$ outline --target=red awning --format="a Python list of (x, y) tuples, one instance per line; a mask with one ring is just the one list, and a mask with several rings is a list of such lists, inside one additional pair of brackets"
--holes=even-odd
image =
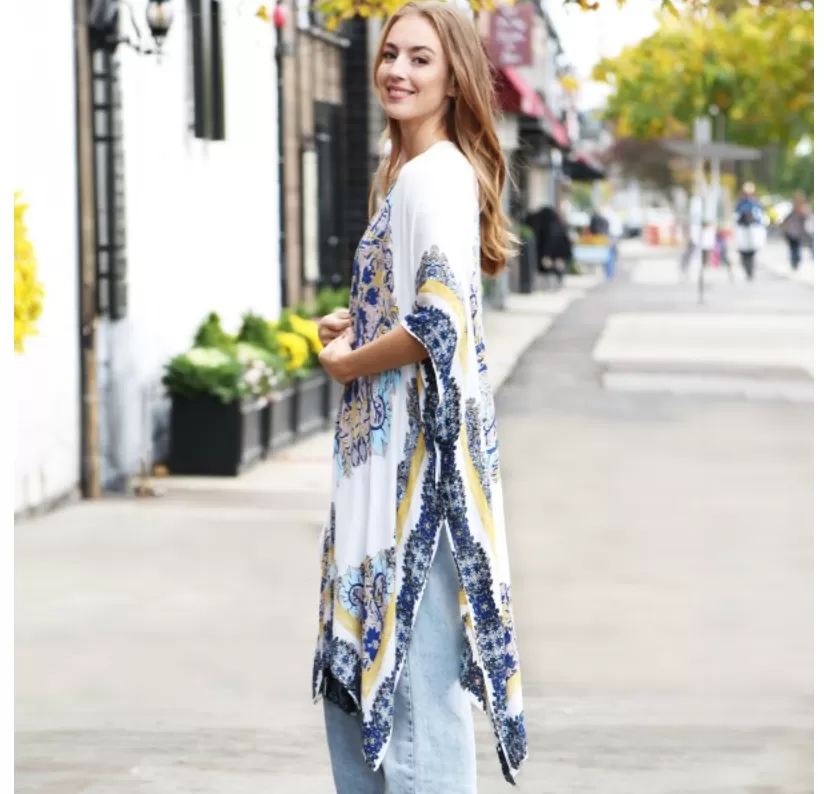
[(532, 89), (524, 78), (513, 68), (504, 68), (499, 71), (503, 79), (497, 81), (497, 91), (499, 108), (502, 112), (519, 113), (536, 118), (543, 117), (544, 104), (536, 92)]
[(549, 108), (546, 108), (546, 117), (550, 126), (550, 133), (559, 148), (569, 149), (570, 145), (569, 136), (565, 125), (553, 115)]
[(500, 112), (521, 114), (534, 118), (543, 120), (546, 124), (547, 130), (558, 146), (562, 148), (569, 148), (569, 138), (565, 127), (556, 117), (538, 94), (519, 73), (514, 67), (499, 69), (500, 78), (496, 81), (496, 92), (498, 105)]

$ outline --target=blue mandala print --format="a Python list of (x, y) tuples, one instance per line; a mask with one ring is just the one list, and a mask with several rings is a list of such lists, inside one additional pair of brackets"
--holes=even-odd
[(492, 481), (499, 481), (499, 455), (493, 393), (486, 358), (486, 353), (480, 309), (480, 287), (473, 278), (473, 284), (470, 294), (470, 301), (471, 317), (477, 361), (482, 402), (481, 411), (485, 450), (488, 461), (488, 468)]
[[(360, 348), (398, 325), (399, 314), (394, 292), (391, 244), (391, 196), (386, 200), (363, 236), (354, 257), (350, 309), (353, 318), (354, 348)], [(334, 453), (339, 477), (350, 476), (355, 468), (369, 460), (372, 454), (385, 455), (389, 439), (389, 428), (391, 420), (391, 399), (400, 380), (400, 371), (394, 370), (372, 377), (359, 378), (348, 385), (345, 390), (336, 428)]]

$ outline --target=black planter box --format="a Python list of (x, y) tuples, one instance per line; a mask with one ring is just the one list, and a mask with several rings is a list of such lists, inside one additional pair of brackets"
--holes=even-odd
[(264, 448), (264, 454), (268, 455), (290, 444), (295, 437), (296, 390), (293, 386), (276, 393), (263, 410), (262, 425), (262, 444)]
[(327, 395), (328, 379), (323, 371), (312, 374), (296, 383), (296, 392), (295, 431), (297, 435), (305, 435), (321, 428), (326, 424), (328, 413), (328, 399)]
[(261, 432), (262, 408), (260, 401), (249, 399), (226, 404), (215, 398), (207, 396), (191, 399), (174, 396), (172, 401), (169, 467), (171, 473), (179, 475), (235, 476), (262, 456)]

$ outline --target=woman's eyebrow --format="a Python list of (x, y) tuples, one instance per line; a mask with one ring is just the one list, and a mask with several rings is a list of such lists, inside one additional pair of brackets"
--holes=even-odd
[[(410, 52), (415, 53), (425, 51), (434, 56), (435, 52), (430, 47), (423, 45), (417, 45), (409, 48)], [(395, 51), (399, 50), (399, 46), (389, 41), (385, 43), (385, 48), (394, 50)]]

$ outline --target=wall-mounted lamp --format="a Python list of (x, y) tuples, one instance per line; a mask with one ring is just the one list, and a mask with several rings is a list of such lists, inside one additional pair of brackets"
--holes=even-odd
[(147, 6), (146, 17), (148, 28), (156, 44), (158, 51), (160, 51), (163, 42), (170, 29), (173, 19), (173, 13), (170, 0), (150, 0)]
[[(170, 0), (148, 0), (146, 11), (146, 21), (149, 32), (154, 41), (154, 48), (144, 46), (144, 36), (135, 18), (133, 7), (128, 0), (91, 0), (88, 19), (91, 36), (92, 49), (102, 49), (112, 54), (120, 44), (125, 44), (141, 54), (154, 54), (161, 55), (163, 42), (171, 27), (173, 16)], [(121, 35), (120, 10), (127, 10), (134, 37)]]

